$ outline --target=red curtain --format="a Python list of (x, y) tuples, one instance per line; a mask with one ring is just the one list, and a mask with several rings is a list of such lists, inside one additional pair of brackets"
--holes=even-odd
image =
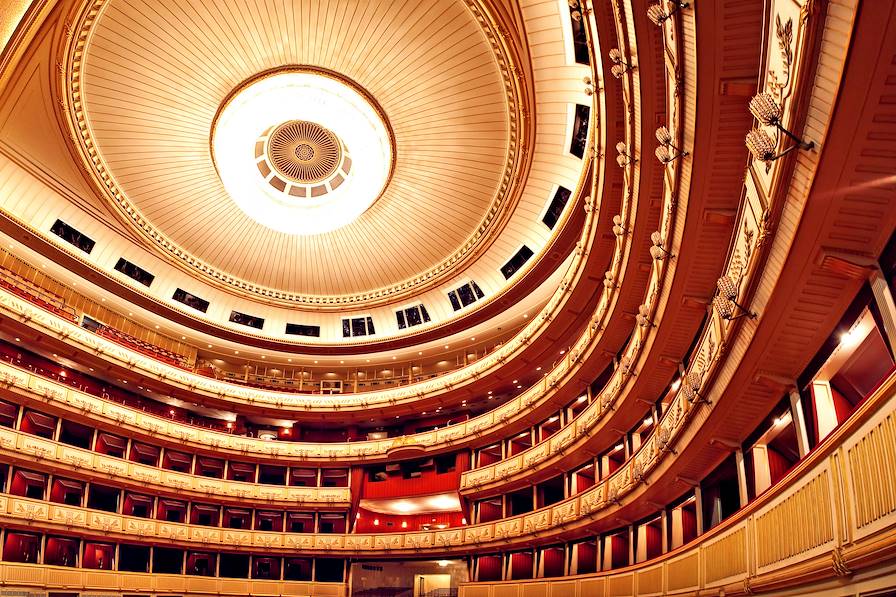
[(543, 562), (543, 576), (548, 577), (564, 576), (565, 571), (565, 550), (561, 547), (555, 547), (553, 548), (546, 548), (543, 552), (542, 556)]
[(491, 581), (498, 581), (502, 580), (502, 556), (493, 555), (491, 556), (480, 556), (478, 559), (478, 576), (477, 580), (482, 582)]
[(510, 559), (511, 577), (512, 580), (531, 579), (533, 575), (533, 556), (531, 552), (520, 552), (512, 554)]
[(659, 524), (650, 524), (646, 526), (645, 534), (646, 544), (646, 555), (647, 559), (651, 559), (662, 554), (662, 532)]
[(597, 571), (597, 548), (596, 543), (588, 542), (578, 544), (577, 549), (576, 574), (585, 574)]

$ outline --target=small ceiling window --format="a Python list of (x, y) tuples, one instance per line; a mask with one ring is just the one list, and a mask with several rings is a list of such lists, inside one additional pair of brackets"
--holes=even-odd
[(516, 253), (501, 269), (502, 274), (504, 275), (505, 279), (510, 279), (534, 254), (532, 250), (524, 244)]
[(562, 214), (571, 194), (570, 190), (562, 186), (558, 186), (557, 190), (554, 195), (549, 205), (545, 214), (542, 219), (543, 223), (549, 227), (547, 228), (553, 229), (559, 220)]
[(574, 55), (576, 63), (586, 65), (590, 64), (587, 35), (584, 15), (582, 10), (577, 2), (569, 2), (570, 18), (573, 36)]
[(312, 337), (320, 337), (320, 326), (312, 325), (307, 325), (292, 323), (287, 323), (285, 332), (289, 335), (298, 335)]
[(471, 281), (449, 292), (448, 296), (454, 310), (457, 311), (484, 297), (484, 293), (475, 281)]
[(182, 303), (189, 307), (205, 313), (209, 306), (209, 302), (183, 290), (179, 288), (174, 292), (172, 299)]
[(116, 264), (114, 269), (120, 272), (145, 286), (149, 287), (152, 283), (154, 279), (154, 275), (129, 261), (121, 257)]
[(51, 232), (89, 255), (95, 246), (95, 241), (85, 235), (76, 229), (67, 224), (61, 220), (57, 219), (51, 228)]
[(342, 320), (342, 333), (343, 337), (354, 337), (371, 335), (375, 333), (374, 325), (371, 316), (366, 317), (346, 318)]
[(575, 110), (575, 117), (570, 148), (570, 153), (580, 158), (584, 157), (585, 148), (587, 144), (590, 111), (590, 107), (585, 105), (577, 104)]
[(235, 323), (258, 329), (262, 329), (264, 325), (264, 318), (258, 317), (235, 311), (232, 311), (230, 315), (229, 321)]
[(415, 306), (409, 307), (396, 312), (396, 318), (399, 329), (404, 329), (419, 325), (425, 322), (430, 322), (430, 317), (424, 305), (420, 304)]

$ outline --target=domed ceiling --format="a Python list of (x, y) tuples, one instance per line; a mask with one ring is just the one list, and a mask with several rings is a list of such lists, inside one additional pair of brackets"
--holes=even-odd
[(83, 15), (75, 38), (83, 41), (72, 62), (71, 114), (80, 150), (110, 201), (153, 250), (205, 280), (246, 293), (302, 304), (357, 305), (364, 295), (397, 297), (438, 283), (493, 239), (515, 204), (514, 177), (521, 160), (517, 138), (520, 108), (510, 60), (477, 5), (456, 0), (348, 2), (261, 0), (249, 6), (240, 2), (110, 0), (95, 2)]

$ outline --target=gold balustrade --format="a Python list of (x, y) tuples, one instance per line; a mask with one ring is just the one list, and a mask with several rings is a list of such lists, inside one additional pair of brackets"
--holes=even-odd
[(291, 508), (305, 507), (348, 508), (351, 500), (350, 488), (296, 487), (233, 481), (182, 473), (145, 465), (60, 443), (7, 428), (0, 428), (0, 461), (30, 468), (38, 468), (89, 480), (101, 479), (121, 487), (138, 491), (150, 491), (157, 495), (176, 493), (180, 497), (239, 503), (244, 506)]

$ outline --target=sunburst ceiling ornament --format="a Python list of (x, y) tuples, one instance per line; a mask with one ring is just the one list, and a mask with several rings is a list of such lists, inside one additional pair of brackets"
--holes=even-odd
[(267, 74), (238, 87), (223, 104), (212, 126), (211, 145), (218, 174), (231, 199), (248, 215), (261, 224), (278, 231), (298, 235), (319, 234), (340, 228), (356, 219), (374, 203), (387, 185), (392, 168), (393, 149), (390, 132), (383, 116), (357, 87), (329, 73), (293, 69)]
[(302, 198), (323, 196), (340, 186), (348, 177), (351, 170), (351, 160), (344, 145), (336, 135), (319, 124), (300, 120), (293, 120), (268, 129), (257, 140), (255, 146), (256, 165), (261, 176), (276, 190), (292, 197)]

